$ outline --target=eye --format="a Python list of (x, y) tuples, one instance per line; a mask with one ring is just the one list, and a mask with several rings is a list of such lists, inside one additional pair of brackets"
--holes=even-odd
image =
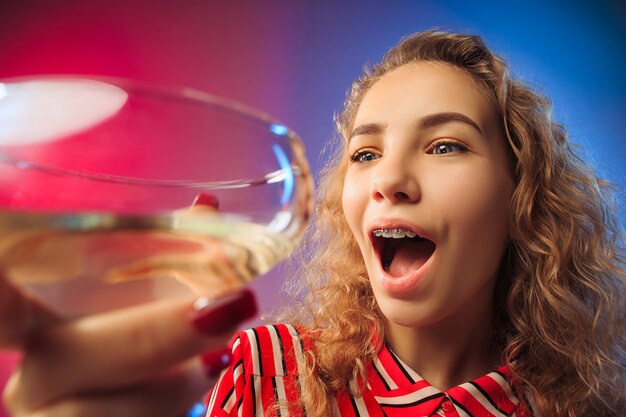
[(350, 158), (351, 161), (356, 162), (366, 162), (374, 160), (379, 158), (381, 156), (371, 151), (365, 150), (363, 151), (358, 151), (353, 154)]
[(436, 142), (428, 149), (427, 153), (439, 155), (447, 154), (456, 152), (460, 153), (464, 153), (468, 151), (468, 148), (460, 142), (446, 139), (447, 140), (441, 140)]

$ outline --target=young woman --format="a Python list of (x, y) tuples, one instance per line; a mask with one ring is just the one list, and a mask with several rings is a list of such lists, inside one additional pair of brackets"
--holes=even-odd
[[(624, 272), (622, 235), (610, 204), (610, 190), (572, 151), (562, 127), (551, 120), (548, 100), (508, 76), (505, 63), (474, 36), (434, 32), (415, 33), (390, 50), (379, 65), (367, 70), (355, 83), (338, 122), (340, 148), (323, 173), (315, 227), (303, 246), (304, 266), (294, 278), (295, 305), (283, 324), (240, 331), (231, 342), (232, 361), (207, 397), (207, 416), (305, 415), (310, 416), (621, 416), (624, 411)], [(215, 301), (196, 303), (189, 321), (189, 304), (162, 304), (51, 326), (34, 339), (18, 332), (29, 324), (23, 313), (22, 303), (0, 291), (11, 303), (0, 304), (1, 345), (20, 345), (25, 351), (24, 362), (9, 384), (4, 398), (15, 416), (122, 415), (177, 415), (206, 384), (198, 375), (199, 365), (189, 358), (204, 350), (216, 350), (203, 358), (209, 374), (214, 376), (228, 360), (220, 348), (233, 326), (255, 313), (248, 291)]]
[(292, 326), (269, 326), (239, 333), (233, 344), (234, 361), (209, 397), (209, 415), (266, 415), (273, 410), (298, 416), (302, 406), (308, 416), (390, 416), (413, 415), (474, 416), (616, 416), (624, 414), (624, 276), (620, 230), (609, 210), (607, 189), (572, 152), (562, 127), (551, 120), (548, 100), (508, 76), (505, 62), (489, 51), (479, 37), (433, 32), (413, 34), (389, 51), (379, 65), (369, 69), (355, 82), (338, 121), (341, 145), (336, 158), (323, 172), (315, 232), (302, 248), (313, 251), (300, 274), (295, 275), (308, 306)]

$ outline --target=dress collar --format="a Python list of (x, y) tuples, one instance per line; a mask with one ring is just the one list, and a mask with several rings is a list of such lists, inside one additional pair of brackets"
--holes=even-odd
[(458, 416), (484, 416), (508, 417), (513, 415), (516, 411), (520, 402), (515, 393), (510, 377), (510, 370), (508, 365), (503, 366), (493, 372), (473, 380), (450, 388), (442, 392), (430, 384), (395, 355), (387, 345), (383, 345), (368, 371), (368, 388), (376, 400), (382, 407), (387, 415), (431, 415), (437, 411), (441, 406), (450, 408), (452, 404)]

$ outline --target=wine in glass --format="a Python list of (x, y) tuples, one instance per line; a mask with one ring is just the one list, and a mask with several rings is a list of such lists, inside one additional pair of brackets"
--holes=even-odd
[(243, 286), (259, 274), (263, 274), (292, 251), (307, 225), (312, 206), (312, 180), (301, 142), (293, 131), (268, 115), (241, 104), (192, 89), (159, 88), (122, 79), (48, 76), (11, 79), (0, 82), (0, 270), (6, 279), (28, 297), (62, 317), (71, 318), (167, 298), (200, 295), (216, 296)]

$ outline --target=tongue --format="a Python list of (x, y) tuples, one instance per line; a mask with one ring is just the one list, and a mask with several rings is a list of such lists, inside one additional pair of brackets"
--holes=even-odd
[(419, 241), (409, 240), (400, 244), (396, 250), (395, 254), (390, 264), (388, 273), (394, 277), (400, 277), (416, 271), (430, 258), (435, 249), (434, 243), (426, 239), (424, 239)]

